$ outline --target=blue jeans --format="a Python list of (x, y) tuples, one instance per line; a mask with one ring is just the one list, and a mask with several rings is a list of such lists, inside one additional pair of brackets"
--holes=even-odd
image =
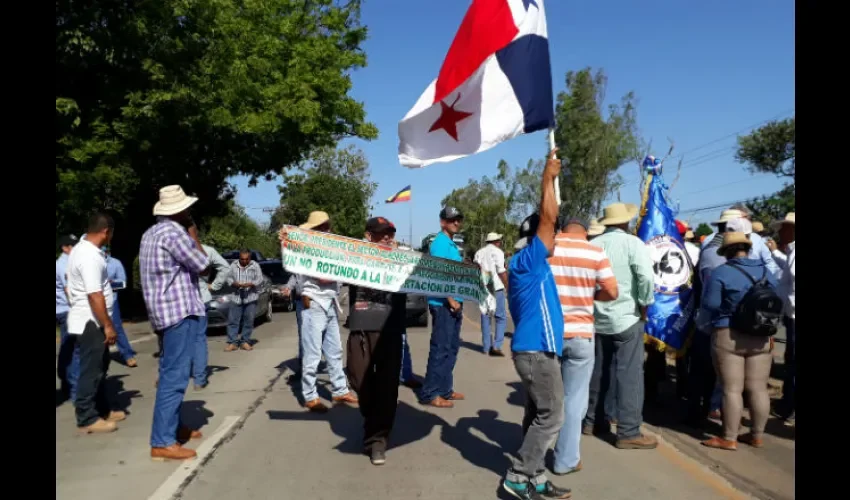
[[(251, 335), (254, 327), (255, 313), (257, 302), (253, 302), (246, 304), (233, 304), (230, 309), (229, 314), (227, 332), (228, 339), (226, 343), (230, 344), (240, 345), (243, 343), (247, 343), (251, 344)], [(237, 338), (240, 332), (241, 326), (241, 341)]]
[(795, 409), (795, 390), (796, 368), (796, 330), (795, 319), (785, 316), (783, 321), (786, 329), (786, 345), (784, 357), (784, 365), (785, 373), (782, 392), (782, 410), (789, 416)]
[(112, 322), (117, 334), (117, 338), (116, 345), (122, 358), (125, 362), (136, 357), (137, 353), (133, 349), (131, 344), (124, 329), (118, 300), (116, 296), (113, 306), (113, 310), (111, 316)]
[(712, 407), (717, 378), (715, 372), (711, 355), (711, 335), (698, 330), (693, 334), (691, 347), (688, 352), (689, 362), (687, 405), (688, 409), (688, 417), (695, 422), (700, 422), (706, 418), (712, 409), (719, 409), (720, 403), (717, 403), (717, 408)]
[(178, 323), (165, 329), (162, 333), (162, 352), (159, 362), (159, 376), (154, 407), (150, 447), (167, 447), (175, 443), (180, 420), (180, 413), (186, 389), (189, 381), (194, 348), (198, 333), (202, 326), (201, 318), (197, 316), (189, 316)]
[(412, 360), (406, 332), (402, 334), (402, 360), (400, 376), (400, 382), (404, 382), (413, 379)]
[(57, 363), (57, 375), (61, 382), (62, 391), (68, 394), (71, 403), (75, 400), (77, 384), (80, 371), (80, 364), (79, 347), (77, 346), (78, 336), (69, 334), (67, 328), (67, 317), (68, 313), (64, 312), (56, 315), (56, 319), (60, 329), (60, 348)]
[(199, 324), (193, 346), (192, 367), (191, 374), (195, 385), (204, 386), (207, 384), (208, 351), (207, 338), (207, 331), (208, 319), (205, 315), (199, 318)]
[[(494, 316), (495, 320), (495, 338), (492, 343), (492, 347), (496, 349), (501, 349), (504, 341), (505, 331), (507, 323), (506, 302), (504, 289), (496, 292), (495, 291), (496, 309)], [(488, 353), (491, 349), (490, 314), (481, 314), (482, 345), (484, 353)]]
[[(624, 332), (613, 334), (595, 334), (595, 360), (589, 393), (589, 407), (584, 425), (604, 426), (606, 418), (616, 417), (617, 421), (617, 438), (621, 440), (634, 438), (640, 436), (640, 426), (642, 422), (642, 410), (644, 399), (644, 379), (643, 368), (644, 346), (643, 340), (644, 324), (641, 320)], [(614, 416), (608, 408), (609, 398), (613, 390), (613, 401), (616, 406)]]
[(564, 422), (555, 445), (553, 471), (557, 473), (565, 473), (577, 466), (580, 461), (580, 440), (583, 422), (586, 415), (589, 401), (589, 388), (595, 360), (595, 350), (593, 338), (587, 338), (575, 337), (564, 340), (563, 358), (561, 360), (561, 370), (564, 386)]
[(323, 353), (325, 358), (332, 387), (332, 397), (339, 397), (349, 393), (347, 379), (343, 369), (343, 358), (337, 310), (334, 304), (330, 305), (329, 310), (325, 311), (319, 304), (313, 301), (308, 309), (304, 309), (302, 313), (302, 329), (301, 344), (303, 353), (301, 382), (303, 399), (307, 402), (317, 399), (318, 395), (316, 385), (318, 366)]
[(293, 299), (295, 303), (295, 310), (297, 327), (298, 343), (298, 359), (300, 363), (303, 358), (303, 351), (301, 339), (302, 336), (301, 331), (302, 333), (303, 311), (304, 307), (300, 297), (297, 300)]
[(453, 391), (453, 370), (455, 366), (460, 346), (460, 334), (463, 316), (461, 311), (455, 315), (445, 306), (438, 306), (428, 305), (432, 318), (432, 331), (425, 380), (418, 396), (420, 403), (425, 404), (429, 403), (439, 396), (445, 398), (449, 398)]

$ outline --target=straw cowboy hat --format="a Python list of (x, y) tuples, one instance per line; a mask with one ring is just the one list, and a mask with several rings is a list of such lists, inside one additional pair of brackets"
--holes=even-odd
[(684, 238), (688, 240), (693, 239), (695, 236), (692, 230), (688, 229), (685, 233)]
[(729, 222), (731, 220), (739, 218), (744, 218), (745, 216), (743, 212), (739, 210), (733, 209), (729, 209), (722, 212), (719, 220), (712, 222), (711, 221), (711, 225), (716, 225)]
[(592, 219), (589, 227), (587, 231), (588, 236), (597, 236), (603, 233), (606, 229), (604, 225), (600, 224), (597, 219)]
[(326, 212), (322, 211), (314, 211), (309, 214), (307, 222), (298, 226), (302, 229), (312, 229), (326, 223), (330, 221), (330, 217)]
[(753, 221), (755, 222), (752, 222), (752, 228), (753, 232), (758, 233), (760, 233), (764, 231), (764, 226), (761, 222), (757, 221)]
[(159, 200), (155, 205), (153, 211), (153, 216), (169, 216), (177, 214), (187, 209), (197, 202), (199, 198), (186, 195), (181, 186), (177, 185), (171, 185), (160, 188), (159, 195)]
[(795, 212), (790, 212), (781, 220), (775, 221), (770, 225), (775, 229), (777, 229), (783, 225), (788, 224), (795, 225)]
[(503, 236), (503, 235), (493, 232), (491, 232), (487, 234), (486, 238), (486, 242), (488, 243), (502, 240)]
[(723, 240), (721, 245), (717, 251), (717, 255), (723, 255), (727, 247), (738, 244), (745, 245), (748, 249), (752, 247), (752, 243), (745, 233), (741, 232), (727, 232), (723, 234)]
[(598, 223), (604, 226), (617, 225), (627, 223), (637, 216), (639, 209), (637, 205), (633, 204), (627, 204), (618, 202), (605, 207), (603, 213), (603, 218), (598, 221)]

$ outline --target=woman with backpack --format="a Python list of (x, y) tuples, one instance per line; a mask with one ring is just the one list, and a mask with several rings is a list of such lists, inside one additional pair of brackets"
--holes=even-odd
[[(770, 400), (767, 388), (772, 363), (771, 338), (780, 323), (782, 311), (781, 300), (778, 296), (776, 279), (761, 260), (747, 258), (752, 244), (746, 232), (726, 232), (717, 253), (726, 258), (726, 263), (713, 271), (705, 285), (702, 305), (710, 315), (712, 328), (712, 358), (723, 388), (723, 435), (701, 442), (705, 446), (728, 450), (737, 450), (737, 440), (758, 448), (763, 445), (762, 438), (770, 410)], [(743, 408), (742, 393), (746, 390), (749, 395), (752, 426), (749, 434), (738, 436)]]

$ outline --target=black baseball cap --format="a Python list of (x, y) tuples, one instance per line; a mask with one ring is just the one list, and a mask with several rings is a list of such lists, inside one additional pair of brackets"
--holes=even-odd
[(515, 250), (520, 250), (526, 246), (527, 246), (529, 239), (536, 234), (540, 221), (539, 214), (535, 213), (527, 217), (522, 222), (519, 227), (519, 234), (518, 239), (515, 245)]
[(367, 220), (366, 225), (366, 231), (372, 233), (378, 234), (382, 234), (390, 232), (394, 233), (396, 232), (396, 228), (392, 222), (385, 218), (381, 217), (374, 217)]
[(72, 234), (68, 234), (63, 236), (59, 238), (59, 244), (60, 248), (67, 246), (73, 246), (77, 244), (79, 240), (76, 236)]
[(446, 206), (441, 210), (439, 215), (441, 220), (445, 220), (449, 221), (453, 220), (464, 219), (463, 213), (459, 209), (450, 206)]

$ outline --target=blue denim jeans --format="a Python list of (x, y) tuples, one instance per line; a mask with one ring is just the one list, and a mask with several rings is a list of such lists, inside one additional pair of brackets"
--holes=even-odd
[(561, 360), (561, 370), (564, 387), (564, 422), (555, 445), (553, 471), (557, 473), (565, 473), (577, 466), (580, 460), (580, 440), (583, 422), (586, 415), (589, 401), (589, 388), (595, 360), (595, 348), (593, 338), (587, 338), (575, 337), (564, 340), (563, 356)]
[(298, 343), (298, 359), (300, 363), (303, 358), (303, 350), (301, 340), (302, 325), (303, 311), (304, 307), (300, 297), (295, 301), (295, 310), (297, 327)]
[(425, 379), (418, 397), (422, 404), (429, 403), (439, 396), (447, 398), (453, 393), (453, 370), (455, 366), (460, 346), (460, 332), (462, 324), (463, 313), (452, 314), (448, 307), (428, 305), (432, 318), (432, 331)]
[[(624, 332), (613, 334), (595, 334), (595, 360), (589, 393), (589, 407), (584, 425), (604, 425), (606, 419), (617, 418), (617, 439), (632, 439), (639, 436), (643, 417), (642, 410), (644, 399), (644, 378), (643, 369), (644, 345), (643, 340), (644, 324), (641, 320)], [(613, 390), (616, 409), (613, 416), (607, 407), (608, 397)], [(605, 374), (609, 377), (606, 385)]]
[(150, 447), (167, 447), (175, 443), (180, 420), (180, 413), (187, 386), (189, 382), (192, 360), (198, 332), (203, 325), (199, 316), (189, 316), (178, 323), (162, 331), (162, 352), (159, 362), (159, 376), (154, 407)]
[(79, 349), (77, 345), (78, 336), (69, 334), (67, 328), (67, 317), (68, 313), (64, 312), (56, 315), (56, 319), (60, 329), (60, 348), (57, 361), (57, 375), (61, 382), (62, 390), (68, 395), (71, 402), (75, 401), (77, 382), (79, 377), (80, 367), (80, 360)]
[(407, 334), (406, 332), (402, 334), (402, 360), (400, 376), (400, 382), (404, 382), (413, 379), (412, 358), (411, 359), (410, 348), (407, 339)]
[[(257, 302), (253, 302), (246, 304), (233, 304), (229, 311), (227, 334), (228, 338), (227, 343), (230, 344), (240, 345), (243, 343), (251, 343), (251, 336), (254, 327), (255, 313)], [(241, 341), (239, 338), (241, 328)]]
[(191, 374), (195, 385), (204, 386), (207, 384), (208, 351), (207, 336), (207, 331), (208, 319), (205, 315), (199, 318), (199, 325), (193, 346), (192, 367)]
[(340, 337), (340, 329), (336, 307), (332, 303), (327, 312), (313, 300), (309, 308), (302, 310), (302, 329), (301, 344), (303, 353), (301, 382), (303, 399), (307, 402), (319, 398), (316, 388), (317, 370), (323, 353), (326, 361), (332, 389), (332, 396), (337, 397), (345, 395), (349, 392), (346, 376), (343, 369), (343, 355)]
[[(501, 349), (504, 339), (507, 322), (506, 304), (505, 293), (503, 289), (494, 293), (496, 304), (496, 310), (494, 315), (495, 321), (495, 338), (492, 342), (492, 347), (496, 349)], [(490, 314), (482, 314), (481, 319), (482, 341), (483, 351), (485, 354), (489, 352), (491, 348), (490, 319)]]
[(714, 392), (717, 379), (714, 368), (711, 353), (711, 335), (697, 330), (692, 337), (692, 343), (688, 352), (689, 362), (687, 405), (689, 418), (697, 423), (704, 420), (712, 409), (718, 409), (721, 403), (717, 402), (717, 408), (713, 407)]
[(113, 310), (111, 316), (112, 321), (117, 334), (117, 338), (116, 345), (121, 356), (125, 362), (130, 359), (135, 358), (137, 354), (134, 350), (123, 327), (123, 323), (118, 300), (116, 296), (113, 306)]

